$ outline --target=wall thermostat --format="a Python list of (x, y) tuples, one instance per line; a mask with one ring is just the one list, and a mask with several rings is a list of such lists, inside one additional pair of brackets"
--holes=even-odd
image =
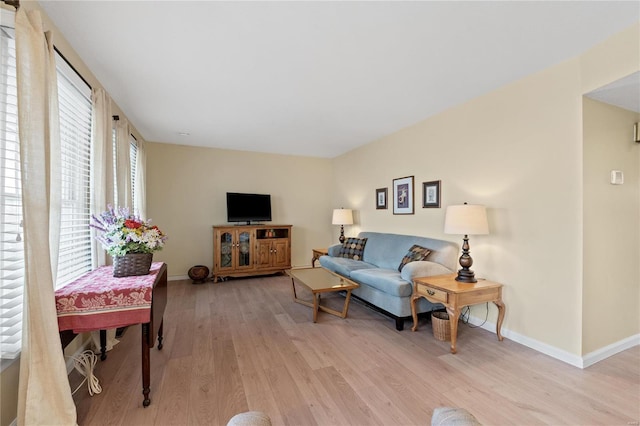
[(611, 181), (610, 179), (611, 184), (616, 185), (622, 185), (624, 182), (624, 176), (623, 171), (616, 170), (612, 170), (611, 173)]

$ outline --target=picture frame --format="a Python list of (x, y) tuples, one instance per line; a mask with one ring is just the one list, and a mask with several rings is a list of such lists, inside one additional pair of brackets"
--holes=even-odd
[(393, 215), (414, 214), (414, 176), (406, 176), (408, 177), (398, 178), (393, 180)]
[(423, 182), (423, 208), (441, 208), (441, 181), (439, 180), (437, 181)]
[(380, 189), (376, 189), (376, 209), (387, 209), (388, 188), (378, 188)]

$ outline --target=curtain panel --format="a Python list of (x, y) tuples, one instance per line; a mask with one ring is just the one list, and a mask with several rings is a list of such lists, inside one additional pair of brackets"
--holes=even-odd
[(45, 36), (39, 11), (19, 9), (16, 14), (16, 53), (19, 129), (25, 245), (25, 282), (23, 314), (23, 331), (18, 402), (18, 425), (43, 425), (58, 424), (73, 425), (77, 424), (76, 409), (72, 398), (58, 332), (54, 290), (58, 256), (61, 194), (60, 189), (60, 151), (57, 82), (54, 52), (49, 32)]
[[(92, 93), (92, 118), (91, 169), (91, 215), (97, 215), (106, 210), (114, 192), (113, 183), (113, 150), (111, 100), (107, 93), (101, 88), (93, 88)], [(95, 238), (96, 230), (92, 228), (92, 269), (106, 265), (106, 252)]]
[(129, 207), (133, 213), (131, 186), (130, 142), (130, 129), (128, 120), (120, 118), (116, 123), (116, 165), (117, 207)]

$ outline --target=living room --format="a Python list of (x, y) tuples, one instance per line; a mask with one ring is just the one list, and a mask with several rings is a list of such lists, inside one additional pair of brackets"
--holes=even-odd
[[(640, 255), (640, 148), (629, 136), (640, 114), (590, 99), (584, 95), (640, 72), (639, 43), (640, 21), (580, 54), (448, 109), (332, 158), (190, 146), (147, 140), (147, 210), (154, 223), (162, 227), (170, 239), (164, 250), (155, 254), (154, 259), (167, 263), (170, 281), (184, 280), (191, 265), (213, 265), (212, 225), (226, 223), (225, 193), (234, 191), (272, 194), (273, 223), (292, 224), (292, 267), (308, 267), (312, 249), (337, 244), (339, 229), (331, 224), (331, 211), (341, 207), (354, 209), (354, 225), (344, 227), (348, 237), (364, 230), (440, 238), (461, 244), (461, 237), (444, 234), (444, 206), (466, 202), (487, 206), (490, 234), (470, 238), (476, 275), (504, 284), (503, 296), (508, 308), (503, 328), (504, 337), (581, 369), (640, 343), (640, 269), (636, 263)], [(391, 209), (376, 209), (376, 188), (391, 188), (394, 179), (414, 176), (415, 212), (411, 215), (394, 215)], [(422, 208), (421, 182), (441, 180), (441, 209)], [(59, 47), (78, 70), (92, 82), (99, 83), (58, 31), (54, 31)], [(624, 170), (624, 186), (610, 185), (609, 172), (613, 170)], [(485, 328), (494, 330), (498, 310), (490, 306)], [(471, 318), (484, 320), (485, 306), (471, 309)], [(25, 9), (41, 8), (25, 1)], [(145, 139), (136, 129), (135, 136)], [(233, 281), (216, 285), (234, 285)]]

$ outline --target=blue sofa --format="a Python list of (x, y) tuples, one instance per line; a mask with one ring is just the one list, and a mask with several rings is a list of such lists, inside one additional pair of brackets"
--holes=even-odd
[[(339, 257), (341, 244), (329, 246), (328, 255), (320, 256), (319, 261), (322, 266), (359, 284), (359, 288), (353, 290), (351, 294), (396, 320), (396, 330), (403, 330), (404, 320), (411, 318), (410, 300), (412, 293), (412, 280), (417, 277), (439, 275), (455, 272), (460, 249), (456, 243), (423, 237), (385, 233), (369, 232), (361, 232), (357, 238), (367, 238), (361, 260)], [(403, 258), (414, 244), (427, 248), (432, 252), (423, 260), (407, 263), (400, 272), (398, 268)], [(416, 302), (416, 313), (428, 312), (444, 307), (440, 304), (434, 304), (421, 297)]]

